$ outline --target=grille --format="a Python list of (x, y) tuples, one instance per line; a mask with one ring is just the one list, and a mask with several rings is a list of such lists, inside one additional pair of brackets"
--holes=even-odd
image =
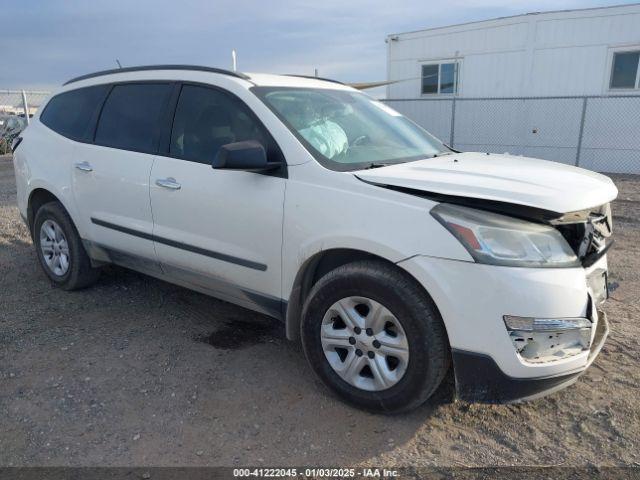
[(568, 242), (578, 257), (582, 260), (590, 256), (593, 256), (605, 251), (607, 244), (607, 238), (611, 237), (612, 229), (612, 218), (610, 204), (606, 204), (596, 208), (578, 212), (571, 212), (552, 222)]

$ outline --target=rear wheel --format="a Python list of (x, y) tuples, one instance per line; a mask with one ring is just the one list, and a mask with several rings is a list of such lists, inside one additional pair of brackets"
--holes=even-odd
[(50, 202), (41, 206), (36, 213), (34, 224), (34, 241), (39, 261), (45, 273), (55, 284), (66, 290), (73, 290), (83, 288), (95, 283), (99, 275), (99, 269), (91, 268), (91, 263), (75, 227), (67, 212), (59, 202)]
[(305, 354), (311, 366), (320, 379), (345, 400), (369, 410), (390, 413), (410, 410), (425, 402), (441, 383), (449, 366), (450, 360), (445, 329), (437, 309), (428, 295), (410, 276), (396, 267), (380, 261), (362, 261), (342, 266), (324, 276), (312, 289), (305, 303), (301, 328), (301, 336)]

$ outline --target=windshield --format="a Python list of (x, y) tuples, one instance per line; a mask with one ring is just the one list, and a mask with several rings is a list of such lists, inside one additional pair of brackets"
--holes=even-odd
[(324, 89), (272, 87), (255, 87), (251, 89), (272, 110), (299, 139), (321, 164), (335, 170), (355, 170), (373, 166), (400, 163), (429, 157), (451, 151), (442, 142), (388, 106), (360, 92)]

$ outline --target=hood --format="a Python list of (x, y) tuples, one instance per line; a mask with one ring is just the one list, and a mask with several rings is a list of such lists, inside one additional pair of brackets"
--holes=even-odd
[(526, 206), (561, 213), (583, 210), (602, 205), (616, 198), (618, 191), (611, 179), (603, 175), (576, 167), (554, 162), (518, 156), (469, 152), (465, 152), (373, 169), (353, 172), (361, 180), (377, 185), (398, 187), (436, 194), (494, 201)]

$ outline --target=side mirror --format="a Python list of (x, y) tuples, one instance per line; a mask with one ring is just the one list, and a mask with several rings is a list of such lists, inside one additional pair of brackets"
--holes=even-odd
[(232, 143), (221, 146), (212, 163), (213, 169), (225, 169), (251, 171), (258, 172), (271, 170), (281, 166), (280, 162), (268, 162), (265, 149), (261, 143), (254, 140), (245, 141)]

